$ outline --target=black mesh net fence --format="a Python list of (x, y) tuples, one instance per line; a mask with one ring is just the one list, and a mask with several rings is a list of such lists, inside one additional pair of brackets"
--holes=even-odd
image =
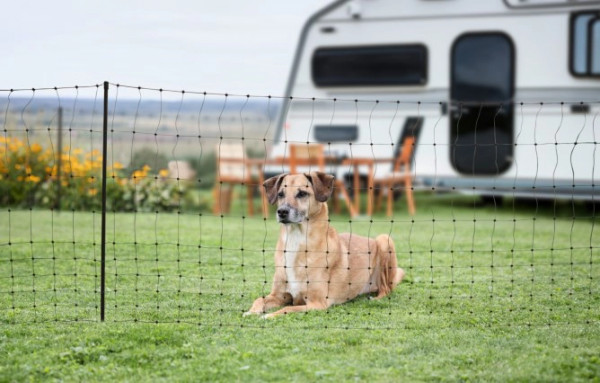
[[(455, 322), (493, 326), (598, 325), (599, 236), (596, 224), (600, 154), (596, 152), (600, 125), (598, 100), (516, 100), (487, 104), (441, 100), (377, 99), (281, 97), (169, 90), (114, 84), (0, 91), (2, 130), (0, 138), (0, 322), (5, 323), (52, 321), (83, 321), (183, 323), (215, 327), (299, 327), (391, 329), (452, 326)], [(286, 319), (262, 320), (273, 313), (285, 314)]]

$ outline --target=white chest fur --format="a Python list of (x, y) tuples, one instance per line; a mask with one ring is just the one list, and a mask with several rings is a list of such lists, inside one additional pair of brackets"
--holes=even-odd
[(297, 262), (298, 252), (301, 244), (306, 242), (305, 234), (303, 234), (301, 230), (289, 228), (286, 232), (284, 238), (284, 244), (285, 248), (284, 255), (284, 263), (287, 281), (286, 291), (289, 293), (295, 298), (300, 294), (303, 283), (301, 268), (297, 266)]

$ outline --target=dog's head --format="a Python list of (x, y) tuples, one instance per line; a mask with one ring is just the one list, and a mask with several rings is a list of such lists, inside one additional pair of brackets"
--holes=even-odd
[(332, 193), (333, 189), (334, 176), (319, 172), (313, 172), (306, 174), (299, 174), (293, 175), (283, 174), (270, 178), (263, 183), (269, 203), (273, 205), (277, 204), (277, 216), (278, 222), (285, 224), (300, 223), (320, 211), (322, 203), (325, 203)]

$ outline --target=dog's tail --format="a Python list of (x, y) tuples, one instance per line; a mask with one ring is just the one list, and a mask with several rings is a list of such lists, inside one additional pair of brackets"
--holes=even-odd
[(376, 237), (377, 251), (379, 271), (378, 284), (378, 294), (376, 299), (382, 298), (390, 293), (394, 289), (396, 285), (400, 283), (404, 276), (404, 270), (397, 267), (397, 262), (394, 242), (389, 235), (383, 234)]

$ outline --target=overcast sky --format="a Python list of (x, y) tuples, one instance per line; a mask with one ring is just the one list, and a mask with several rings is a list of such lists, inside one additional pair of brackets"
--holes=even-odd
[(189, 90), (282, 95), (301, 28), (308, 17), (333, 0), (218, 0), (162, 1), (154, 0), (134, 1), (120, 0), (82, 1), (78, 0), (34, 1), (4, 1), (0, 26), (0, 45), (4, 49), (0, 65), (1, 88), (26, 88), (96, 84), (105, 80), (126, 84)]

